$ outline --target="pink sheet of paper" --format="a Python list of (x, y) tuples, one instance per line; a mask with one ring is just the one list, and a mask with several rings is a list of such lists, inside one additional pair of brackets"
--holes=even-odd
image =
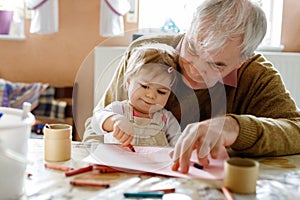
[[(224, 160), (227, 160), (229, 158), (225, 148), (223, 150), (219, 158), (217, 159), (210, 159), (210, 165), (202, 170), (196, 168), (191, 165), (190, 169), (188, 174), (183, 174), (179, 172), (173, 171), (172, 172), (171, 167), (173, 162), (169, 155), (172, 150), (171, 148), (157, 147), (134, 147), (137, 152), (131, 152), (128, 148), (122, 147), (119, 145), (103, 144), (99, 144), (95, 150), (87, 157), (83, 160), (90, 163), (99, 164), (109, 166), (149, 172), (157, 174), (171, 176), (176, 177), (191, 178), (214, 179), (223, 179), (224, 164)], [(191, 158), (191, 163), (197, 162), (196, 152), (194, 151)]]

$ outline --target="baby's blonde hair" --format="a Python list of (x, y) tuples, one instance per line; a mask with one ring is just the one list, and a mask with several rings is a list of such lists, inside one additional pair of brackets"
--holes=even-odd
[(139, 46), (138, 46), (133, 49), (128, 60), (127, 69), (125, 72), (124, 76), (124, 80), (123, 84), (125, 85), (125, 88), (127, 88), (127, 80), (131, 77), (133, 76), (141, 70), (144, 65), (153, 63), (158, 64), (162, 66), (162, 71), (166, 71), (171, 77), (171, 83), (170, 87), (173, 87), (176, 79), (176, 70), (178, 61), (178, 57), (174, 48), (168, 45), (161, 43), (145, 43)]

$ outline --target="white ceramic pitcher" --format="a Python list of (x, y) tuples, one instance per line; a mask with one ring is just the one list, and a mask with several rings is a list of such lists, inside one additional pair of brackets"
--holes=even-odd
[(35, 117), (30, 113), (30, 109), (31, 105), (26, 102), (23, 105), (23, 110), (19, 109), (0, 107), (0, 112), (2, 116), (0, 119), (0, 175), (0, 199), (19, 199), (24, 193), (24, 185), (25, 181), (27, 156), (28, 146), (28, 140), (30, 136), (31, 131), (31, 127), (35, 121)]

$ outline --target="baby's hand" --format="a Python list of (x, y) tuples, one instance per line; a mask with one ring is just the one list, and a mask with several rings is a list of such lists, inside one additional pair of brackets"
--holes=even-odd
[(131, 142), (133, 138), (134, 132), (133, 124), (125, 117), (121, 115), (117, 114), (118, 115), (115, 115), (111, 118), (114, 123), (113, 136), (122, 143), (123, 146), (127, 146)]

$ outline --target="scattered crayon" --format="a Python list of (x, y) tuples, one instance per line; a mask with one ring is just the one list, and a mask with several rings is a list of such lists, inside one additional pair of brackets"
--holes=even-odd
[(60, 165), (54, 164), (46, 163), (44, 164), (45, 168), (46, 168), (62, 171), (66, 171), (64, 172), (68, 171), (73, 170), (73, 168)]
[(89, 166), (77, 169), (70, 170), (65, 172), (65, 176), (71, 176), (86, 172), (93, 170), (93, 166), (91, 165), (89, 165)]
[(225, 199), (226, 200), (234, 200), (234, 198), (230, 192), (226, 187), (222, 187), (221, 189), (224, 195)]
[(105, 183), (101, 181), (91, 180), (72, 180), (71, 179), (70, 184), (74, 186), (89, 187), (97, 187), (108, 188), (111, 186), (107, 183)]
[(144, 198), (157, 198), (161, 199), (163, 197), (164, 193), (165, 192), (126, 192), (123, 194), (125, 198), (135, 198), (139, 199)]

